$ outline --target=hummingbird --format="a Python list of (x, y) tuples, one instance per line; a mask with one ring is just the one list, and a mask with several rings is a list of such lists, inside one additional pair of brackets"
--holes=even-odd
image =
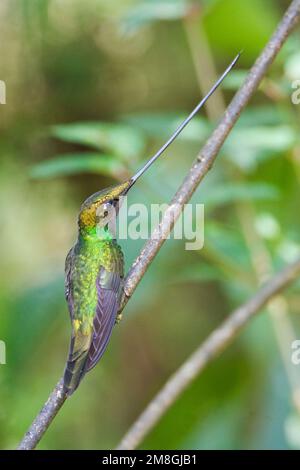
[(214, 92), (234, 66), (239, 58), (239, 53), (206, 95), (183, 122), (179, 126), (167, 141), (143, 166), (137, 173), (124, 182), (97, 192), (86, 199), (81, 206), (78, 219), (78, 239), (67, 255), (65, 265), (65, 295), (70, 315), (72, 330), (69, 352), (63, 380), (65, 393), (69, 396), (74, 392), (85, 375), (89, 371), (97, 364), (107, 347), (114, 326), (121, 317), (121, 304), (124, 282), (124, 257), (113, 230), (110, 229), (112, 218), (118, 214), (121, 200), (145, 172), (176, 138)]

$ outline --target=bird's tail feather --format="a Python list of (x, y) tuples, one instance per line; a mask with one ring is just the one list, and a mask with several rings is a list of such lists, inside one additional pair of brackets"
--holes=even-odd
[(76, 390), (82, 379), (85, 374), (85, 365), (88, 355), (88, 348), (80, 349), (78, 350), (76, 347), (76, 338), (72, 337), (68, 359), (65, 369), (64, 374), (64, 389), (65, 393), (69, 396)]

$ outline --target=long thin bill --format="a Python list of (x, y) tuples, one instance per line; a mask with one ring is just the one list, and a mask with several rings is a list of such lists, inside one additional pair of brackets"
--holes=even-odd
[(209, 98), (219, 86), (225, 78), (235, 65), (239, 58), (241, 54), (240, 52), (234, 59), (221, 76), (213, 86), (207, 94), (198, 104), (190, 114), (179, 126), (173, 134), (163, 146), (155, 153), (137, 173), (131, 178), (131, 187), (138, 179), (155, 161), (170, 145), (187, 125), (206, 102)]

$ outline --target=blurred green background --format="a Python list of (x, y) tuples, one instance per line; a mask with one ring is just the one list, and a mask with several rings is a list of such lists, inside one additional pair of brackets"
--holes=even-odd
[[(244, 51), (237, 67), (208, 105), (130, 194), (131, 202), (169, 202), (200, 147), (270, 35), (289, 2), (272, 0), (161, 0), (38, 0), (2, 0), (0, 6), (1, 77), (7, 88), (6, 105), (1, 105), (0, 142), (1, 167), (0, 180), (1, 233), (0, 338), (7, 343), (7, 365), (0, 365), (0, 449), (14, 448), (63, 372), (69, 344), (70, 324), (63, 292), (64, 259), (77, 234), (76, 220), (80, 204), (88, 195), (125, 177), (163, 143), (179, 122), (189, 112), (240, 49)], [(300, 106), (291, 105), (292, 81), (300, 78), (299, 30), (291, 37), (221, 151), (216, 163), (192, 200), (205, 203), (205, 247), (200, 251), (184, 251), (184, 242), (170, 240), (165, 244), (124, 312), (124, 321), (115, 328), (107, 353), (60, 412), (39, 445), (40, 449), (65, 449), (112, 448), (167, 378), (232, 310), (257, 290), (257, 286), (274, 270), (293, 260), (299, 252)], [(202, 374), (167, 413), (143, 444), (143, 448), (172, 449), (300, 448), (299, 390), (300, 369), (290, 363), (291, 340), (300, 336), (300, 295), (298, 282), (263, 315), (257, 317), (233, 345)], [(138, 253), (144, 241), (122, 242), (128, 267)]]

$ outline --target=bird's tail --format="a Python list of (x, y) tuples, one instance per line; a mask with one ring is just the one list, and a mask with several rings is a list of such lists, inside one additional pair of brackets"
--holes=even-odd
[(72, 336), (69, 353), (68, 360), (65, 368), (64, 375), (64, 392), (69, 396), (76, 390), (81, 381), (85, 374), (85, 364), (88, 356), (88, 352), (90, 341), (82, 347), (82, 338), (78, 342), (78, 337)]

